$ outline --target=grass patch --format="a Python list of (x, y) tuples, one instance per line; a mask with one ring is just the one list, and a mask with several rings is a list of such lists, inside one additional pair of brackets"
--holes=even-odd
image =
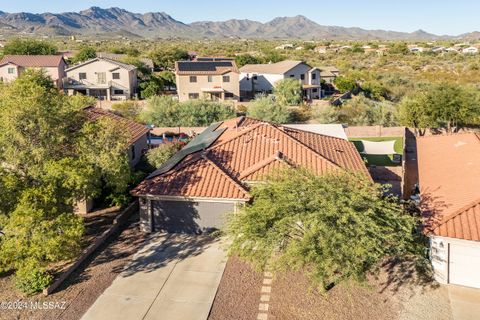
[[(361, 140), (376, 142), (396, 140), (395, 141), (394, 149), (397, 154), (403, 154), (403, 137), (370, 137), (366, 138), (352, 138), (348, 140), (353, 142), (355, 146), (360, 153), (364, 150), (363, 144), (362, 144)], [(393, 154), (387, 155), (365, 155), (361, 154), (361, 155), (365, 162), (366, 160), (367, 166), (377, 165), (375, 166), (401, 166), (401, 163), (393, 163)]]

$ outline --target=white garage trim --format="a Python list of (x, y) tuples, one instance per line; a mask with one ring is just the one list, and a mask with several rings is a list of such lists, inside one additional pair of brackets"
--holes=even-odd
[(430, 238), (430, 256), (434, 272), (435, 278), (439, 283), (448, 284), (456, 284), (471, 287), (480, 288), (480, 255), (480, 242), (453, 238), (432, 236)]

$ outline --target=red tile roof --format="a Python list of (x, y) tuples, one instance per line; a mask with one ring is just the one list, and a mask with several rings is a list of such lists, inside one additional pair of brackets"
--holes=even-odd
[(0, 66), (8, 63), (12, 63), (19, 66), (26, 67), (58, 67), (64, 59), (62, 55), (5, 55), (0, 61)]
[(83, 110), (87, 113), (86, 114), (89, 119), (94, 120), (101, 118), (108, 118), (113, 120), (117, 122), (122, 128), (128, 132), (130, 140), (130, 144), (134, 143), (140, 138), (148, 133), (149, 129), (144, 125), (131, 120), (125, 118), (103, 109), (92, 107), (88, 107)]
[(425, 232), (433, 235), (470, 240), (480, 241), (480, 136), (474, 133), (423, 137), (417, 139), (418, 158), (420, 191), (422, 200), (421, 205), (425, 219)]
[(145, 180), (133, 190), (132, 194), (137, 196), (146, 195), (219, 198), (232, 199), (249, 199), (248, 188), (248, 182), (263, 180), (269, 174), (282, 167), (289, 166), (299, 166), (307, 168), (320, 175), (337, 170), (358, 171), (369, 174), (360, 156), (351, 142), (342, 139), (291, 129), (245, 117), (240, 117), (223, 122), (216, 130), (225, 130), (212, 145), (203, 150), (188, 156), (169, 171)]

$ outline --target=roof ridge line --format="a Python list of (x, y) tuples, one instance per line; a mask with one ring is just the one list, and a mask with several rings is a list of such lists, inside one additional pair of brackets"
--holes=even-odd
[(242, 179), (251, 174), (257, 171), (271, 163), (277, 160), (283, 161), (283, 154), (280, 150), (276, 150), (275, 153), (270, 156), (251, 166), (242, 171), (239, 176), (239, 179)]
[(330, 160), (324, 156), (313, 149), (294, 137), (289, 134), (284, 130), (281, 129), (275, 125), (271, 124), (269, 124), (277, 130), (282, 132), (291, 139), (295, 142), (302, 146), (314, 154), (322, 159), (323, 159), (328, 163), (334, 166), (334, 167), (341, 168), (342, 170), (346, 170), (336, 163)]
[[(214, 149), (227, 143), (247, 133), (264, 124), (266, 124), (264, 122), (260, 122), (249, 127), (247, 127), (236, 135), (227, 140), (223, 141), (218, 144), (214, 145), (213, 145), (208, 149)], [(238, 127), (243, 121), (244, 123), (244, 119), (235, 126), (237, 127), (232, 129), (237, 130), (242, 127)]]
[(436, 229), (443, 225), (449, 221), (453, 219), (464, 212), (480, 204), (480, 198), (477, 199), (462, 207), (453, 212), (447, 216), (445, 220), (443, 220), (436, 225), (433, 229)]
[(212, 159), (208, 156), (208, 150), (207, 152), (203, 153), (200, 159), (204, 159), (208, 162), (212, 164), (216, 170), (217, 170), (229, 180), (241, 191), (247, 196), (250, 196), (247, 189), (243, 187), (241, 183), (237, 181), (231, 176), (219, 165)]

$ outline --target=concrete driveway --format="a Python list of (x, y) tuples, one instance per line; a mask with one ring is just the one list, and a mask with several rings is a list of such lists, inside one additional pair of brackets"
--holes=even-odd
[(148, 319), (164, 320), (203, 320), (207, 319), (212, 304), (225, 267), (227, 258), (220, 240), (214, 240), (206, 236), (199, 236), (164, 234), (159, 234), (146, 241), (146, 245), (138, 252), (124, 270), (95, 302), (81, 319), (88, 320), (119, 319), (132, 320)]
[(477, 289), (453, 285), (449, 285), (448, 288), (450, 303), (454, 320), (475, 320), (480, 319), (480, 289)]

